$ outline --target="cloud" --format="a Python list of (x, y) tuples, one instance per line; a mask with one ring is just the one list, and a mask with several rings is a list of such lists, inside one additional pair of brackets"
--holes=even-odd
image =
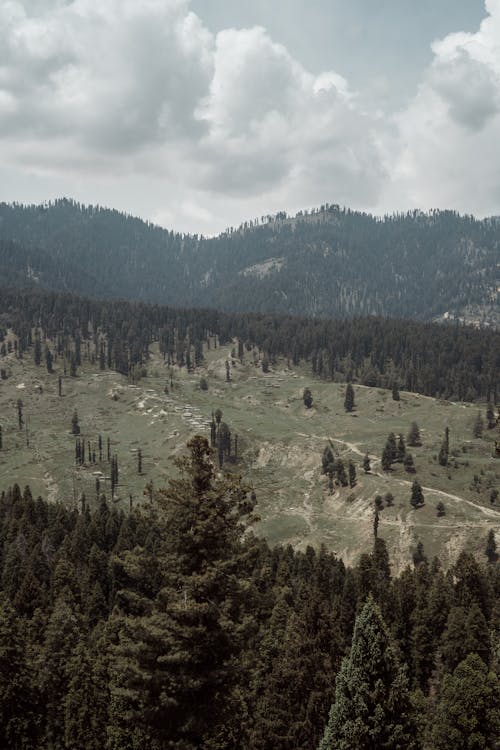
[(361, 112), (344, 79), (333, 72), (312, 75), (293, 59), (283, 46), (274, 42), (263, 29), (258, 27), (246, 30), (225, 30), (217, 35), (214, 57), (214, 72), (208, 95), (197, 110), (198, 117), (207, 124), (208, 133), (200, 141), (200, 157), (206, 168), (202, 177), (203, 184), (212, 190), (247, 193), (270, 190), (286, 182), (290, 190), (297, 189), (309, 197), (319, 189), (328, 194), (340, 190), (352, 198), (365, 199), (376, 194), (383, 176), (377, 145), (370, 132), (377, 123)]
[(488, 0), (486, 7), (488, 13), (476, 33), (462, 33), (451, 34), (433, 44), (433, 59), (423, 78), (416, 95), (407, 108), (396, 116), (397, 138), (388, 145), (388, 154), (398, 154), (392, 169), (392, 179), (385, 197), (386, 204), (424, 207), (447, 207), (480, 214), (500, 213), (500, 153), (497, 146), (500, 141), (500, 0)]
[(337, 71), (310, 72), (263, 28), (227, 28), (214, 35), (191, 9), (189, 0), (0, 0), (0, 197), (5, 200), (39, 200), (65, 193), (85, 202), (98, 202), (167, 221), (178, 229), (211, 232), (243, 219), (286, 208), (291, 211), (330, 201), (375, 211), (438, 206), (482, 213), (500, 213), (500, 0), (486, 0), (487, 15), (476, 33), (453, 33), (432, 44), (433, 59), (409, 105), (395, 115), (384, 113), (366, 91), (356, 92)]
[(302, 205), (333, 195), (345, 195), (347, 200), (375, 200), (383, 177), (378, 144), (372, 132), (379, 124), (360, 110), (346, 80), (331, 70), (313, 76), (281, 45), (273, 41), (263, 28), (226, 29), (214, 36), (190, 9), (189, 0), (106, 0), (42, 1), (0, 0), (0, 155), (9, 166), (41, 173), (108, 179), (111, 174), (121, 180), (137, 176), (174, 181), (185, 194), (180, 202), (188, 213), (204, 193), (208, 203), (214, 194), (239, 199), (260, 195), (272, 205), (276, 196)]

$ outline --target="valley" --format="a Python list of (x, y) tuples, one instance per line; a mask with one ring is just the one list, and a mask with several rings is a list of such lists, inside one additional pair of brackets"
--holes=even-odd
[[(450, 402), (401, 391), (399, 401), (394, 401), (389, 390), (355, 384), (355, 411), (347, 414), (344, 408), (345, 383), (325, 381), (314, 377), (303, 366), (289, 367), (286, 360), (279, 360), (264, 374), (257, 350), (245, 350), (242, 362), (231, 356), (233, 346), (213, 347), (205, 347), (203, 364), (190, 374), (185, 368), (167, 367), (155, 344), (143, 376), (137, 383), (112, 370), (101, 371), (84, 357), (77, 377), (64, 376), (63, 361), (56, 358), (52, 375), (43, 365), (35, 366), (30, 351), (21, 359), (7, 355), (10, 377), (0, 383), (0, 408), (3, 430), (3, 449), (0, 453), (0, 475), (3, 489), (16, 482), (30, 485), (33, 495), (80, 508), (82, 493), (92, 508), (99, 492), (111, 498), (110, 465), (106, 458), (108, 437), (111, 455), (118, 457), (119, 479), (114, 494), (115, 507), (125, 510), (145, 501), (145, 485), (163, 486), (175, 472), (174, 459), (183, 454), (188, 440), (196, 433), (209, 437), (212, 411), (220, 409), (233, 437), (238, 435), (238, 458), (225, 461), (224, 470), (241, 474), (257, 495), (257, 511), (261, 519), (255, 531), (272, 543), (291, 544), (298, 549), (324, 544), (350, 564), (372, 548), (375, 498), (391, 492), (394, 503), (380, 510), (378, 534), (386, 541), (395, 572), (409, 564), (419, 541), (429, 558), (437, 554), (446, 567), (453, 563), (459, 552), (466, 548), (481, 557), (490, 528), (500, 535), (500, 502), (490, 503), (491, 491), (500, 488), (500, 460), (493, 457), (495, 430), (485, 429), (481, 438), (473, 438), (473, 427), (479, 411), (484, 415), (486, 405)], [(380, 458), (389, 432), (406, 436), (412, 422), (418, 422), (423, 445), (411, 449), (417, 474), (406, 473), (401, 462), (382, 472)], [(335, 486), (332, 495), (321, 469), (322, 452), (329, 443), (336, 459), (355, 463), (356, 486)], [(77, 439), (86, 442), (87, 460), (83, 466), (75, 466), (75, 438), (71, 433), (71, 419), (76, 408), (81, 432)], [(450, 454), (448, 467), (439, 466), (437, 458), (446, 425), (450, 430)], [(416, 510), (410, 504), (411, 486), (415, 477), (423, 488), (425, 504)], [(302, 397), (305, 386), (312, 390), (313, 406), (305, 409)], [(25, 427), (19, 431), (16, 403), (21, 398)], [(363, 458), (368, 453), (372, 465), (368, 474), (363, 471)], [(103, 461), (99, 461), (97, 436), (102, 435)], [(88, 461), (89, 446), (97, 454), (95, 464)], [(436, 505), (442, 501), (446, 513), (438, 518)], [(62, 396), (58, 395), (58, 375), (62, 375)], [(230, 362), (230, 381), (226, 382), (226, 362)], [(208, 390), (199, 389), (202, 376), (207, 382)], [(142, 472), (137, 472), (140, 449)]]

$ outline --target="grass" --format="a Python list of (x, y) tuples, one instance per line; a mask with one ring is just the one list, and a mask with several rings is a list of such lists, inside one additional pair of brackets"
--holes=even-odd
[[(236, 361), (231, 369), (231, 382), (227, 383), (225, 365), (231, 348), (212, 348), (205, 352), (205, 365), (194, 375), (175, 369), (171, 389), (169, 371), (155, 351), (148, 366), (148, 376), (134, 386), (118, 373), (100, 370), (84, 361), (77, 378), (63, 377), (63, 397), (58, 397), (57, 378), (62, 372), (62, 361), (54, 361), (55, 373), (50, 376), (43, 366), (36, 367), (28, 355), (23, 361), (9, 357), (10, 379), (0, 382), (0, 411), (4, 448), (0, 453), (0, 487), (29, 484), (34, 494), (77, 505), (83, 492), (91, 504), (96, 499), (96, 480), (110, 497), (108, 461), (76, 468), (74, 458), (74, 437), (70, 434), (73, 409), (78, 411), (82, 437), (97, 449), (97, 436), (102, 435), (106, 455), (106, 438), (111, 437), (111, 454), (118, 454), (120, 481), (114, 502), (122, 508), (141, 501), (146, 483), (164, 485), (175, 469), (173, 460), (184, 452), (189, 437), (196, 433), (208, 436), (211, 411), (220, 408), (232, 432), (239, 434), (240, 461), (227, 467), (240, 473), (255, 488), (261, 521), (257, 530), (271, 541), (301, 546), (326, 544), (349, 562), (372, 547), (374, 497), (391, 491), (395, 505), (382, 509), (378, 534), (387, 540), (395, 570), (411, 562), (411, 551), (421, 539), (429, 557), (437, 554), (446, 566), (465, 547), (481, 555), (490, 527), (500, 534), (500, 503), (493, 507), (488, 500), (492, 488), (500, 488), (500, 460), (493, 458), (494, 435), (488, 430), (480, 440), (471, 436), (479, 405), (444, 402), (402, 391), (400, 402), (393, 401), (389, 391), (355, 385), (356, 410), (347, 415), (343, 408), (345, 384), (315, 380), (303, 369), (289, 370), (282, 362), (265, 375), (247, 352), (243, 365)], [(419, 423), (423, 445), (412, 449), (419, 482), (424, 488), (425, 506), (414, 511), (409, 504), (412, 477), (399, 464), (388, 474), (381, 471), (379, 459), (389, 431), (406, 435), (412, 421)], [(321, 475), (321, 454), (330, 440), (338, 457), (356, 464), (358, 482), (354, 488), (337, 489), (329, 496), (325, 477)], [(437, 456), (446, 425), (450, 428), (450, 468), (439, 467)], [(18, 429), (16, 399), (22, 398), (29, 439)], [(302, 391), (308, 385), (315, 399), (310, 410), (303, 406)], [(372, 472), (363, 474), (362, 458), (368, 452), (372, 459)], [(137, 473), (137, 448), (142, 450), (143, 474)], [(444, 501), (446, 516), (437, 519), (436, 504)], [(207, 377), (209, 391), (199, 390), (200, 376)]]

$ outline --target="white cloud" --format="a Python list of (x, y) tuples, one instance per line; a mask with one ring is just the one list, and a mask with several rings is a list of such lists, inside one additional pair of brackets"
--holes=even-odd
[[(377, 143), (370, 132), (377, 123), (359, 110), (346, 81), (333, 71), (312, 75), (262, 28), (227, 29), (214, 36), (189, 8), (189, 0), (102, 0), (44, 1), (0, 0), (0, 157), (10, 168), (88, 180), (93, 173), (97, 180), (116, 176), (121, 191), (124, 180), (150, 176), (152, 180), (176, 180), (176, 199), (187, 218), (204, 194), (208, 209), (194, 214), (206, 218), (217, 194), (235, 200), (260, 195), (271, 207), (279, 196), (285, 203), (302, 205), (336, 196), (358, 203), (376, 198), (383, 175)], [(153, 206), (152, 213), (164, 210), (161, 206)]]
[(166, 221), (178, 229), (211, 232), (249, 217), (283, 209), (294, 210), (330, 201), (370, 210), (436, 206), (500, 213), (500, 0), (486, 0), (488, 14), (477, 33), (454, 33), (434, 43), (432, 65), (424, 72), (418, 92), (405, 110), (392, 117), (378, 110), (366, 94), (358, 95), (336, 71), (310, 72), (263, 28), (226, 29), (214, 35), (190, 9), (190, 0), (0, 0), (0, 199), (32, 201), (67, 194), (86, 202), (99, 202)]
[(397, 143), (390, 143), (390, 152), (399, 154), (392, 172), (393, 179), (385, 197), (386, 204), (424, 207), (448, 207), (479, 214), (500, 213), (500, 153), (498, 146), (500, 139), (500, 0), (488, 0), (486, 6), (489, 13), (476, 33), (461, 33), (451, 34), (433, 44), (434, 58), (422, 81), (417, 94), (410, 104), (396, 119), (398, 131)]

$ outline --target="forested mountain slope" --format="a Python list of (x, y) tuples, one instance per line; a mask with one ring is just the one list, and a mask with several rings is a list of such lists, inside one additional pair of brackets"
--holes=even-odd
[(314, 316), (351, 317), (361, 315), (381, 315), (432, 319), (450, 313), (489, 322), (499, 322), (500, 222), (496, 219), (478, 220), (452, 212), (412, 213), (382, 219), (328, 205), (310, 214), (300, 214), (290, 220), (284, 213), (249, 223), (211, 239), (174, 233), (115, 211), (60, 200), (43, 206), (0, 205), (0, 274), (5, 281), (16, 286), (29, 283), (91, 295), (120, 297), (179, 305), (204, 305), (232, 311), (278, 312)]

